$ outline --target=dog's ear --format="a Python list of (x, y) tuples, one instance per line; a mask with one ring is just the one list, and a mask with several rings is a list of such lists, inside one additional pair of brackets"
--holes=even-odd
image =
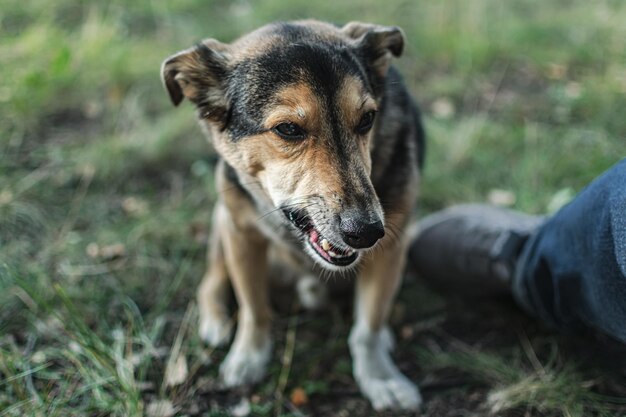
[(347, 36), (355, 41), (357, 49), (377, 75), (384, 77), (390, 65), (392, 56), (399, 57), (402, 53), (405, 40), (403, 32), (399, 27), (391, 26), (385, 26), (356, 22), (351, 22), (343, 26), (341, 30)]
[(185, 97), (198, 107), (201, 117), (218, 122), (223, 120), (228, 110), (228, 104), (226, 96), (226, 80), (228, 72), (229, 52), (229, 46), (212, 39), (205, 40), (193, 47), (178, 53), (166, 59), (161, 66), (161, 75), (162, 81), (167, 90), (174, 105), (178, 105)]

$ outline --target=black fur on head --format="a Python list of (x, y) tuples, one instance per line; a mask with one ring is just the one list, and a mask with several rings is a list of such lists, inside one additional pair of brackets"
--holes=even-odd
[[(380, 95), (392, 56), (400, 56), (404, 45), (404, 36), (399, 28), (352, 22), (340, 28), (318, 22), (273, 23), (229, 45), (210, 39), (204, 41), (189, 49), (180, 52), (166, 59), (161, 68), (161, 77), (174, 105), (178, 105), (185, 97), (195, 104), (199, 111), (199, 117), (215, 123), (223, 129), (228, 128), (234, 138), (253, 133), (260, 112), (272, 99), (271, 94), (278, 86), (299, 81), (306, 81), (317, 89), (322, 89), (320, 96), (330, 97), (344, 75), (354, 75), (362, 79), (367, 88), (376, 96)], [(230, 120), (237, 120), (231, 126)]]

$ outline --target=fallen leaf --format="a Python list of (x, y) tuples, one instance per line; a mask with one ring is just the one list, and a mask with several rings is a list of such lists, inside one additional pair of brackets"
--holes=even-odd
[(126, 254), (126, 250), (125, 246), (121, 243), (116, 243), (114, 244), (101, 247), (100, 246), (99, 257), (105, 260), (113, 260), (122, 257)]
[(135, 197), (131, 196), (123, 199), (121, 205), (124, 212), (129, 215), (134, 216), (140, 216), (146, 214), (148, 211), (148, 204), (145, 200)]
[(305, 391), (301, 387), (297, 387), (292, 390), (290, 397), (291, 402), (297, 407), (300, 407), (307, 404), (308, 402), (308, 397)]
[(410, 339), (414, 334), (415, 333), (413, 327), (409, 325), (406, 325), (402, 327), (400, 332), (402, 339), (407, 340), (405, 339)]

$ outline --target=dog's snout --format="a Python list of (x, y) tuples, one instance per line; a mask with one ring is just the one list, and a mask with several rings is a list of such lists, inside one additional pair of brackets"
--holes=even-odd
[(373, 221), (365, 217), (350, 215), (345, 216), (341, 216), (340, 228), (344, 242), (354, 249), (362, 249), (372, 247), (377, 241), (383, 237), (385, 233), (383, 224), (381, 220), (377, 218)]

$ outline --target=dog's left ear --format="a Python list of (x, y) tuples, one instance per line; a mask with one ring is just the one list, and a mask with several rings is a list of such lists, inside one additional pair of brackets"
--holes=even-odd
[(402, 53), (405, 40), (403, 32), (399, 27), (391, 26), (385, 26), (356, 22), (349, 22), (341, 28), (342, 32), (350, 38), (355, 40), (357, 49), (377, 75), (384, 77), (390, 65), (392, 56), (399, 57)]
[(195, 46), (171, 56), (164, 61), (161, 67), (161, 77), (173, 104), (177, 106), (185, 97), (196, 105), (200, 113), (200, 117), (217, 122), (222, 122), (228, 112), (228, 104), (226, 96), (226, 81), (228, 72), (229, 52), (229, 46), (212, 39), (203, 41)]

